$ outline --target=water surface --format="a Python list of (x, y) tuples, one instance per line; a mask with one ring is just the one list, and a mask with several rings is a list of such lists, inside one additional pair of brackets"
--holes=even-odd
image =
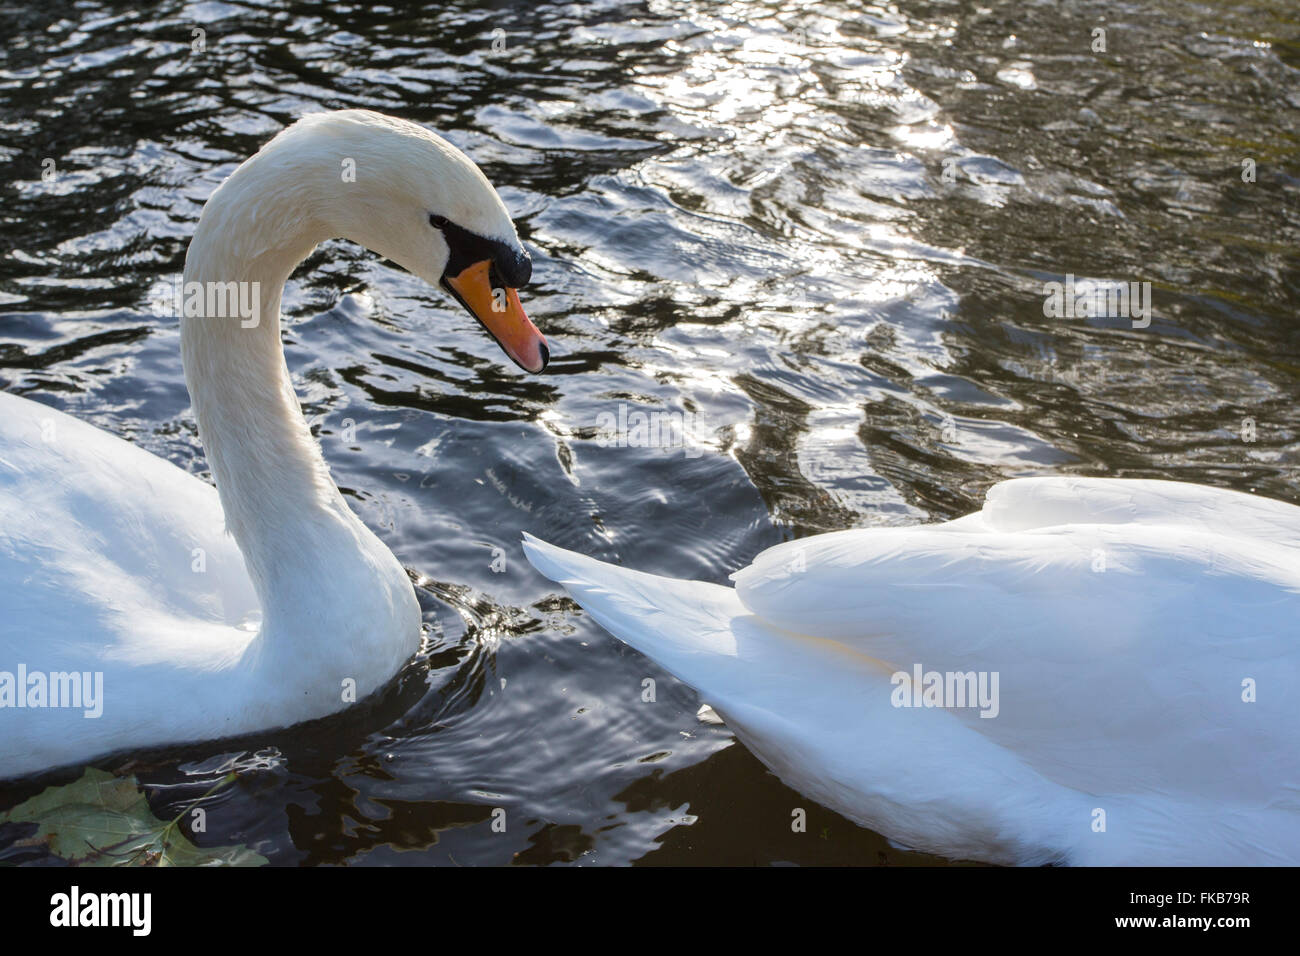
[[(326, 243), (293, 278), (285, 296), (285, 350), (304, 409), (352, 506), (418, 577), (428, 642), (381, 698), (336, 719), (248, 738), (133, 756), (159, 814), (173, 815), (233, 765), (245, 772), (209, 813), (205, 844), (249, 843), (277, 864), (926, 864), (783, 786), (723, 727), (698, 720), (698, 695), (604, 632), (527, 565), (518, 547), (521, 531), (642, 570), (719, 582), (769, 544), (828, 530), (943, 520), (977, 509), (989, 485), (1008, 476), (1060, 473), (1186, 479), (1295, 501), (1300, 437), (1297, 239), (1300, 235), (1300, 15), (1290, 3), (936, 2), (785, 4), (766, 2), (450, 3), (416, 13), (401, 5), (217, 2), (123, 5), (53, 0), (0, 11), (0, 386), (93, 422), (198, 475), (208, 476), (181, 373), (176, 324), (150, 307), (149, 289), (178, 273), (203, 200), (238, 163), (305, 110), (366, 106), (430, 125), (466, 150), (499, 188), (535, 258), (524, 304), (549, 338), (554, 362), (542, 377), (524, 377), (447, 297), (347, 242)], [(1071, 277), (1151, 283), (1150, 326), (1135, 328), (1129, 317), (1047, 318), (1043, 285)], [(605, 441), (601, 422), (621, 406), (688, 424), (686, 447), (625, 447)], [(0, 860), (48, 863), (36, 850), (8, 845)], [(0, 787), (0, 808), (38, 789), (26, 783)], [(808, 810), (808, 833), (791, 833), (791, 811)], [(493, 809), (506, 809), (506, 832), (493, 832)]]

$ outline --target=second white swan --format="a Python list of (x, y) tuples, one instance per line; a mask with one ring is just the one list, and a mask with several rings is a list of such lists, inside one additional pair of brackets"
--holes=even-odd
[(664, 578), (607, 564), (528, 538), (524, 547), (534, 566), (566, 589), (603, 627), (694, 687), (762, 761), (798, 791), (904, 845), (952, 857), (1003, 863), (1218, 865), (1300, 864), (1300, 507), (1227, 490), (1165, 481), (1047, 477), (1011, 480), (992, 487), (981, 511), (946, 524), (832, 533), (776, 545), (732, 576), (736, 587)]

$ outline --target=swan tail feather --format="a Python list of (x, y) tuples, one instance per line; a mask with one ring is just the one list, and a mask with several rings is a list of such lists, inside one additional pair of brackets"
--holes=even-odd
[(551, 545), (525, 532), (523, 548), (528, 559), (539, 572), (564, 587), (571, 597), (610, 633), (652, 659), (688, 683), (703, 676), (700, 665), (723, 656), (734, 658), (736, 646), (731, 624), (736, 616), (748, 614), (731, 587), (664, 577), (623, 568)]

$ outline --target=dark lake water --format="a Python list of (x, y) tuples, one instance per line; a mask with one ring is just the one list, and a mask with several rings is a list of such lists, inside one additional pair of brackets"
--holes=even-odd
[[(335, 719), (247, 738), (135, 756), (157, 812), (177, 812), (233, 765), (245, 772), (209, 812), (205, 844), (249, 843), (276, 864), (926, 864), (781, 785), (724, 727), (700, 721), (698, 696), (596, 626), (523, 560), (520, 532), (645, 570), (718, 582), (774, 542), (840, 528), (943, 520), (977, 509), (988, 486), (1007, 476), (1062, 473), (1178, 478), (1300, 501), (1300, 328), (1300, 10), (1294, 2), (931, 2), (790, 4), (761, 2), (452, 3), (414, 13), (404, 5), (217, 2), (120, 5), (50, 0), (0, 8), (0, 386), (83, 418), (197, 474), (207, 475), (181, 372), (176, 324), (150, 310), (149, 288), (178, 273), (204, 199), (238, 163), (305, 110), (362, 106), (421, 121), (463, 147), (499, 188), (535, 258), (524, 306), (549, 338), (554, 362), (541, 378), (519, 374), (454, 302), (354, 245), (332, 241), (311, 256), (287, 289), (284, 344), (302, 404), (353, 507), (419, 578), (428, 646), (375, 703)], [(1070, 277), (1151, 284), (1150, 318), (1045, 316), (1045, 284)], [(603, 440), (601, 420), (620, 408), (681, 415), (686, 447), (619, 447)], [(0, 786), (0, 810), (39, 787)], [(42, 862), (31, 849), (8, 847), (0, 860)], [(808, 833), (790, 832), (794, 807), (808, 809)], [(507, 832), (493, 832), (495, 807), (507, 809)], [(642, 701), (644, 679), (657, 681), (656, 702)]]

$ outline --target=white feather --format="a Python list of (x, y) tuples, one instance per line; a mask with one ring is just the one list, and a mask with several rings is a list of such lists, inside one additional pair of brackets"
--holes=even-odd
[[(0, 777), (17, 776), (115, 751), (242, 734), (324, 716), (376, 690), (419, 646), (421, 616), (409, 578), (389, 549), (355, 517), (336, 488), (299, 408), (280, 346), (279, 304), (284, 281), (316, 244), (335, 235), (357, 240), (434, 283), (447, 265), (448, 249), (427, 219), (436, 212), (484, 236), (519, 242), (502, 201), (472, 162), (444, 140), (413, 124), (364, 110), (307, 116), (280, 134), (232, 174), (207, 202), (186, 258), (185, 283), (258, 283), (259, 320), (250, 328), (242, 315), (187, 314), (180, 323), (186, 379), (216, 489), (128, 443), (33, 401), (0, 393), (0, 755)], [(13, 683), (21, 666), (29, 672), (103, 674), (102, 716), (86, 716), (84, 708), (16, 707)]]
[[(1012, 863), (1203, 864), (1300, 863), (1300, 648), (1300, 507), (1233, 492), (1161, 481), (1043, 478), (1009, 481), (993, 487), (982, 512), (942, 525), (838, 532), (777, 545), (735, 575), (736, 589), (652, 577), (579, 557), (529, 538), (524, 549), (539, 571), (561, 584), (602, 626), (696, 688), (756, 754), (793, 787), (898, 842), (953, 857)], [(1000, 700), (995, 717), (981, 717), (979, 707), (898, 707), (891, 675), (925, 671), (997, 674)]]

